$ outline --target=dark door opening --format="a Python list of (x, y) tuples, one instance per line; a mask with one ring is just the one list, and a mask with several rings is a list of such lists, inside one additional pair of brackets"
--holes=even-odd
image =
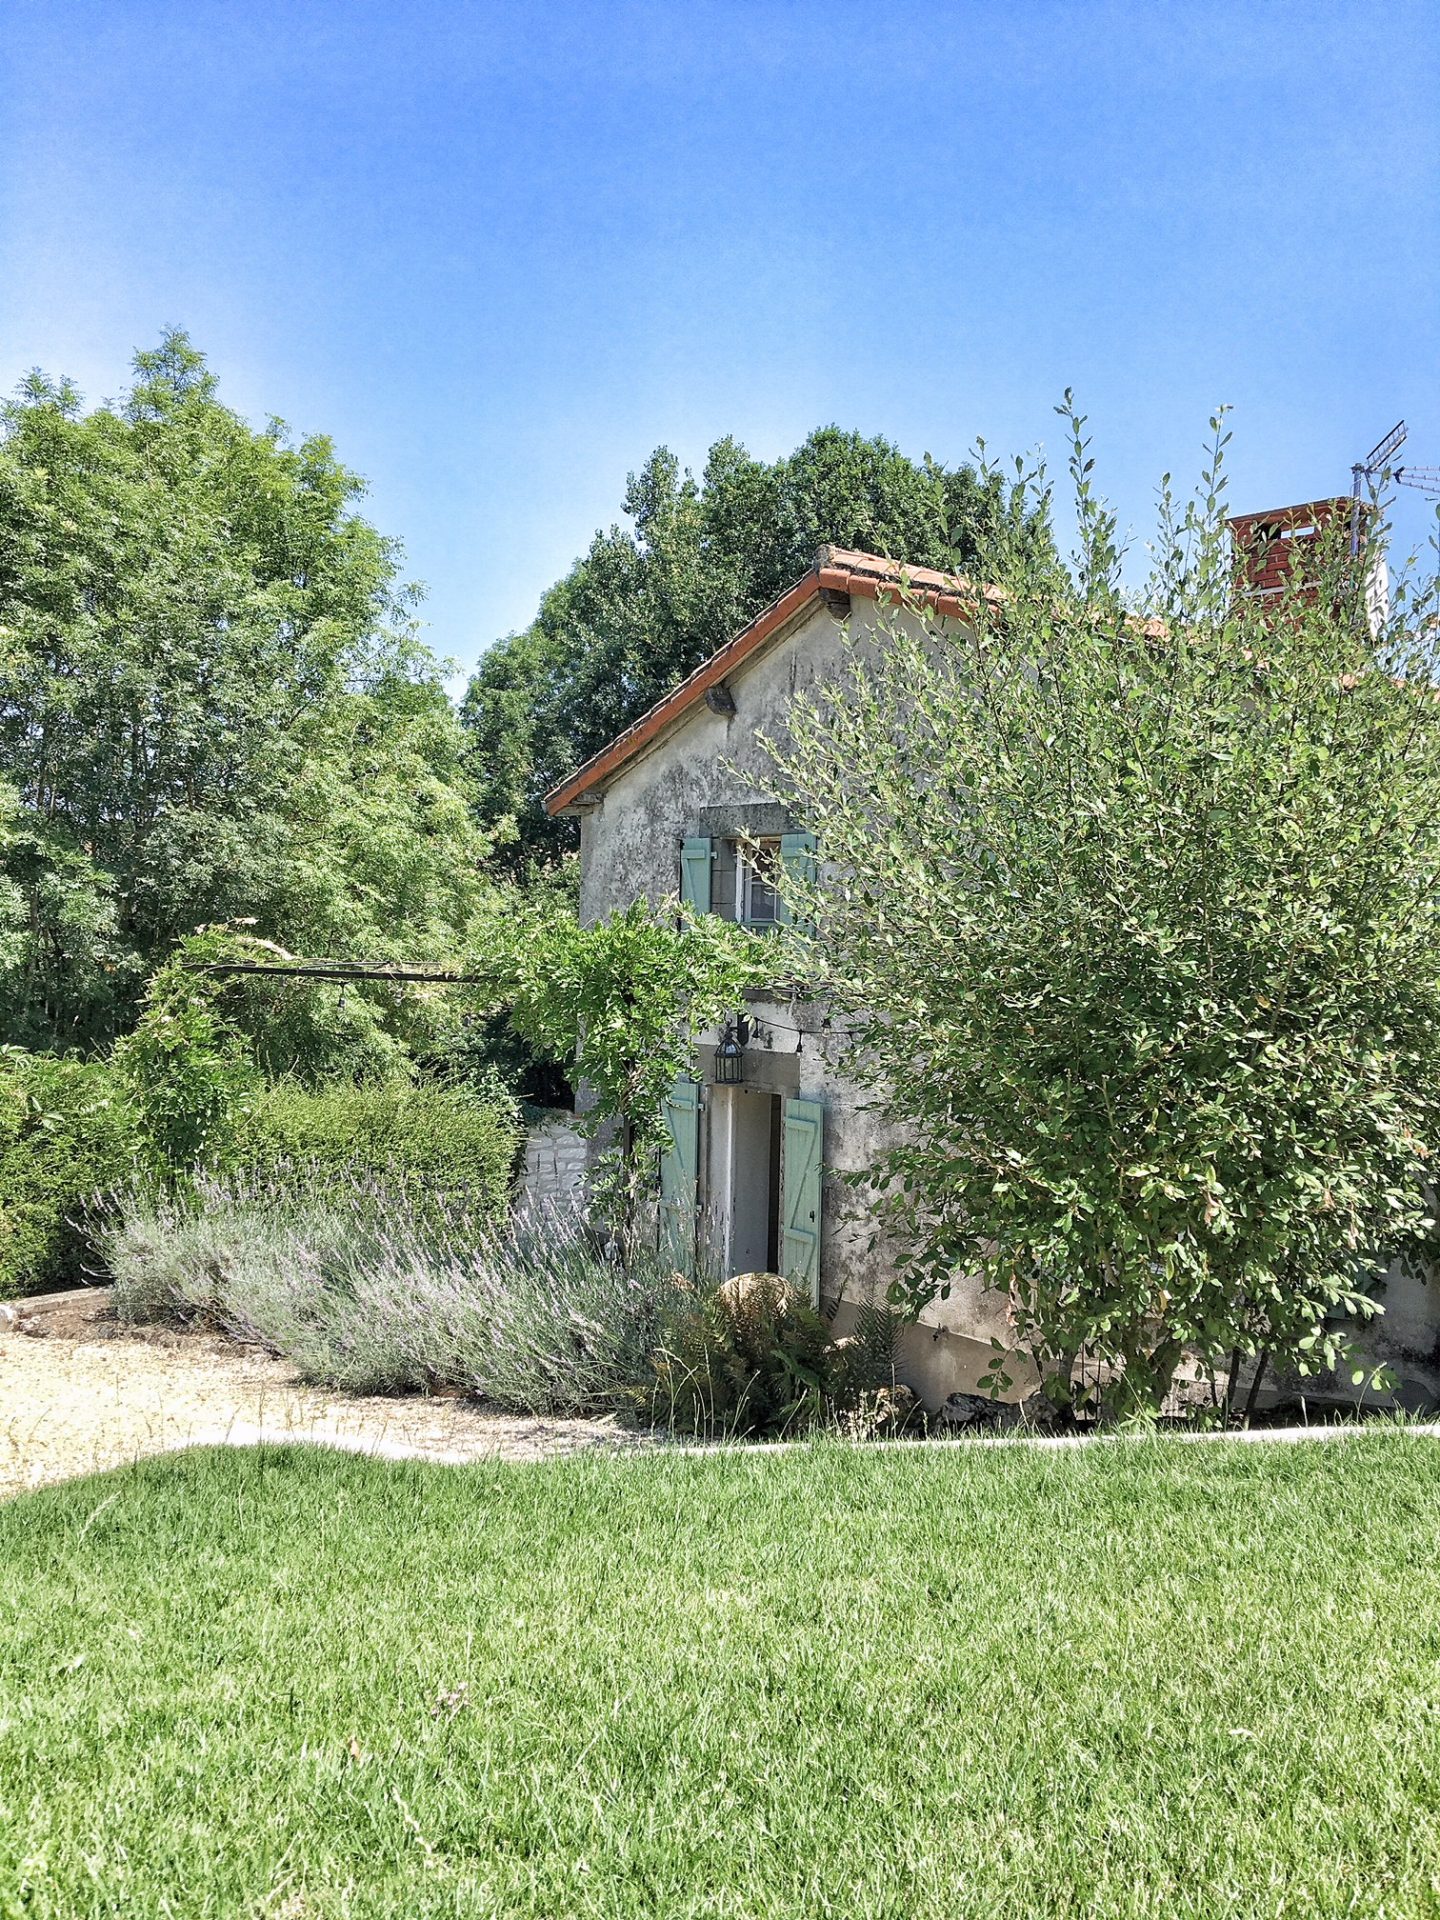
[(712, 1090), (711, 1190), (722, 1230), (720, 1241), (725, 1272), (778, 1271), (781, 1243), (781, 1170), (783, 1131), (783, 1102), (780, 1096), (741, 1087)]

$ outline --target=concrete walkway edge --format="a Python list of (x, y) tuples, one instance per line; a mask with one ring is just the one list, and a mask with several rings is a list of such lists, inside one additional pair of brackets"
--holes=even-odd
[[(1061, 1450), (1142, 1446), (1158, 1438), (1189, 1443), (1270, 1444), (1337, 1443), (1379, 1433), (1430, 1440), (1440, 1438), (1440, 1422), (1393, 1423), (1377, 1420), (1369, 1423), (1236, 1431), (1086, 1435), (997, 1434), (935, 1439), (898, 1440), (881, 1443), (849, 1442), (870, 1451), (950, 1451), (1017, 1447), (1042, 1450)], [(311, 1446), (389, 1460), (420, 1459), (443, 1465), (477, 1465), (475, 1453), (439, 1450), (376, 1437), (352, 1435), (295, 1435), (278, 1428), (239, 1422), (176, 1440), (161, 1450), (171, 1452), (210, 1446)], [(673, 1455), (704, 1457), (787, 1453), (833, 1442), (824, 1434), (798, 1440), (677, 1443), (654, 1450)], [(508, 1459), (494, 1454), (488, 1457), (508, 1466), (540, 1465), (546, 1461)]]

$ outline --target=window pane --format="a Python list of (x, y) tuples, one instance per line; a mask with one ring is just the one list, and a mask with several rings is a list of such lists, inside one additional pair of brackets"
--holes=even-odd
[(772, 922), (776, 917), (776, 896), (774, 887), (757, 875), (752, 875), (751, 881), (748, 918), (753, 921)]
[(767, 840), (747, 850), (745, 857), (745, 880), (744, 919), (753, 924), (774, 924), (779, 916), (779, 902), (774, 883), (779, 856), (779, 842)]

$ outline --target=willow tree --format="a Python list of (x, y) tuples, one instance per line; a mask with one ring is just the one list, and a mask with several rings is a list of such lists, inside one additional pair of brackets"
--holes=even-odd
[(811, 896), (793, 903), (820, 927), (809, 965), (849, 1034), (849, 1061), (897, 1126), (871, 1177), (875, 1204), (905, 1249), (900, 1293), (916, 1307), (968, 1272), (1009, 1296), (1016, 1346), (1034, 1353), (1059, 1397), (1078, 1389), (1076, 1356), (1087, 1356), (1119, 1402), (1158, 1405), (1187, 1349), (1218, 1373), (1244, 1355), (1306, 1373), (1343, 1363), (1356, 1326), (1381, 1310), (1376, 1284), (1390, 1257), (1427, 1232), (1426, 1187), (1440, 1113), (1440, 689), (1435, 674), (1437, 589), (1411, 566), (1382, 613), (1369, 590), (1384, 531), (1369, 514), (1352, 557), (1347, 515), (1300, 549), (1280, 591), (1257, 598), (1235, 578), (1225, 528), (1222, 421), (1197, 495), (1181, 512), (1165, 480), (1149, 578), (1138, 592), (1124, 591), (1114, 517), (1094, 493), (1084, 423), (1068, 409), (1080, 547), (1069, 565), (1040, 564), (1000, 528), (975, 570), (996, 591), (972, 594), (964, 620), (938, 621), (919, 601), (897, 607), (881, 646), (850, 651), (844, 676), (799, 705), (781, 777), (827, 860)]

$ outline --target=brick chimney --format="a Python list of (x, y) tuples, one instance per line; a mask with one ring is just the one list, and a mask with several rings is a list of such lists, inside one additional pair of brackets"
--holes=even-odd
[(1281, 593), (1298, 556), (1338, 518), (1347, 528), (1354, 502), (1348, 497), (1338, 497), (1232, 517), (1227, 522), (1231, 532), (1237, 584), (1243, 592), (1259, 597)]

